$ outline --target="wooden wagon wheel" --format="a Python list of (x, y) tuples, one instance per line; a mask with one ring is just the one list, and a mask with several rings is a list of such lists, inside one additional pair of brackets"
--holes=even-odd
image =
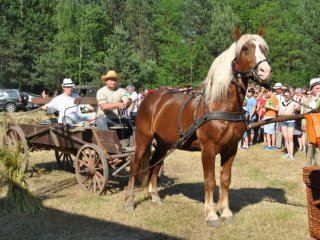
[(63, 169), (67, 171), (74, 171), (74, 164), (75, 156), (72, 154), (67, 153), (56, 150), (55, 151), (55, 155), (57, 163), (60, 169)]
[(82, 146), (79, 150), (76, 157), (75, 162), (75, 171), (77, 180), (79, 185), (86, 191), (96, 194), (100, 194), (104, 192), (108, 179), (108, 164), (105, 155), (101, 149), (97, 145), (89, 143)]
[(21, 169), (23, 173), (26, 173), (28, 169), (29, 161), (29, 149), (25, 136), (24, 132), (19, 127), (15, 126), (11, 126), (6, 132), (6, 135), (3, 136), (3, 146), (12, 151), (16, 151), (17, 147), (18, 148), (22, 155), (22, 164)]

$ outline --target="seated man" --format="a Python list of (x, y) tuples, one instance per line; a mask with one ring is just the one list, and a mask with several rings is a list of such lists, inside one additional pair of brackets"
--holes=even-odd
[(86, 121), (90, 121), (95, 118), (95, 113), (86, 114), (82, 114), (81, 108), (85, 108), (89, 110), (89, 111), (93, 111), (95, 109), (90, 105), (74, 105), (74, 99), (79, 98), (79, 95), (73, 93), (73, 88), (74, 84), (70, 78), (63, 79), (62, 88), (62, 94), (59, 95), (52, 99), (49, 103), (42, 106), (42, 109), (47, 111), (49, 113), (53, 113), (58, 111), (59, 113), (58, 123), (65, 123), (69, 125), (75, 125)]
[(97, 93), (98, 112), (96, 122), (97, 127), (103, 129), (108, 129), (112, 126), (119, 124), (123, 121), (126, 121), (126, 119), (123, 119), (122, 120), (118, 110), (125, 109), (130, 105), (130, 101), (126, 94), (126, 90), (122, 88), (118, 88), (117, 82), (119, 78), (115, 71), (111, 70), (101, 77), (101, 80), (105, 82), (105, 86), (99, 89)]

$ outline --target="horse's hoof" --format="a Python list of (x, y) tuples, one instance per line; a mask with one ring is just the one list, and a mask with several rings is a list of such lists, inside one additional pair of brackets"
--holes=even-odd
[(162, 203), (161, 199), (158, 194), (154, 193), (149, 193), (149, 194), (151, 198), (152, 203), (154, 203), (156, 205), (162, 205)]
[(213, 227), (216, 228), (220, 226), (220, 221), (218, 220), (209, 220), (208, 219), (207, 224), (209, 227)]
[(162, 201), (160, 200), (152, 200), (152, 203), (158, 206), (161, 206), (162, 205)]
[(233, 217), (220, 217), (221, 221), (226, 224), (233, 224), (235, 221)]
[(123, 208), (126, 212), (130, 212), (134, 211), (134, 204), (124, 204)]

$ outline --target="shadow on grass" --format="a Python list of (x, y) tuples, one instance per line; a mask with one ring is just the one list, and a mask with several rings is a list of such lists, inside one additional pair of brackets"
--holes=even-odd
[[(260, 202), (264, 200), (272, 201), (284, 204), (287, 204), (287, 200), (285, 196), (285, 192), (283, 189), (275, 188), (242, 188), (240, 189), (229, 189), (229, 195), (230, 207), (233, 212), (239, 212), (243, 208), (249, 205), (255, 204)], [(204, 203), (204, 188), (203, 183), (183, 183), (179, 184), (173, 185), (164, 189), (159, 192), (161, 198), (163, 198), (167, 195), (173, 195), (182, 193), (182, 194), (191, 199)], [(216, 202), (218, 201), (219, 191), (218, 185), (215, 189), (214, 197)]]
[[(48, 162), (43, 162), (34, 164), (33, 167), (34, 168), (29, 169), (29, 173), (31, 171), (38, 171), (36, 170), (41, 169), (45, 170), (45, 172), (49, 173), (56, 170), (63, 170), (61, 169), (60, 169), (56, 160), (57, 159), (52, 159), (52, 161)], [(32, 160), (31, 163), (32, 165)]]
[(3, 210), (4, 199), (0, 199), (0, 225), (1, 239), (110, 239), (114, 240), (133, 239), (149, 239), (170, 240), (179, 239), (179, 238), (161, 233), (153, 232), (138, 228), (132, 227), (117, 223), (95, 219), (81, 215), (71, 214), (60, 211), (54, 209), (46, 208), (41, 212), (35, 215), (12, 213), (8, 213)]

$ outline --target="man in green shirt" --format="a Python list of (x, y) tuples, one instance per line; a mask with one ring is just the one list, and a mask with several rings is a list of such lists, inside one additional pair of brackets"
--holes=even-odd
[(111, 70), (101, 77), (101, 80), (105, 82), (105, 86), (98, 90), (97, 95), (98, 110), (96, 122), (97, 127), (103, 129), (109, 129), (110, 127), (120, 123), (121, 119), (120, 120), (119, 109), (125, 109), (130, 105), (130, 101), (126, 95), (126, 90), (122, 88), (118, 88), (118, 80), (119, 78), (116, 72)]

